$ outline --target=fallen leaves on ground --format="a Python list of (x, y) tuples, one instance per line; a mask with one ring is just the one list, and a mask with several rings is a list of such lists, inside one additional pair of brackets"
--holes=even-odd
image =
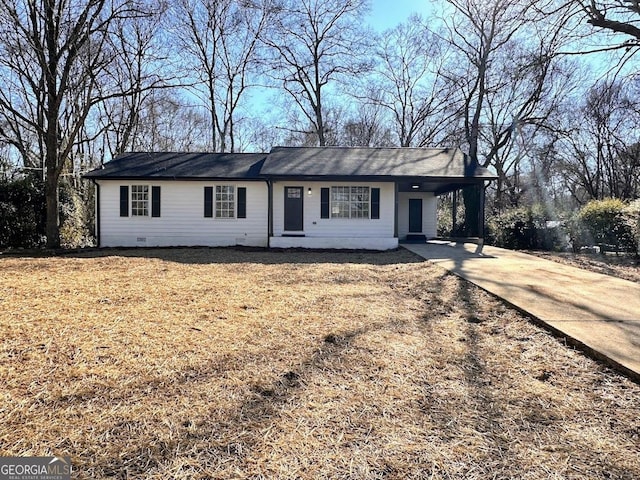
[(364, 478), (640, 478), (640, 387), (568, 347), (489, 294), (406, 251), (378, 253), (348, 252), (268, 252), (227, 249), (161, 249), (153, 250), (109, 250), (45, 258), (0, 257), (0, 419), (0, 455), (70, 455), (78, 478)]

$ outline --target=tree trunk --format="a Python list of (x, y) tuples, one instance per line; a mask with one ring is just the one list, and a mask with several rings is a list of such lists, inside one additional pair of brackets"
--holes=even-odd
[(324, 122), (322, 108), (322, 85), (320, 75), (320, 63), (319, 44), (316, 39), (315, 47), (313, 52), (314, 58), (313, 57), (314, 65), (314, 84), (311, 90), (315, 93), (315, 98), (310, 98), (311, 104), (315, 106), (315, 112), (318, 142), (320, 147), (326, 146), (326, 142), (324, 128)]
[(318, 142), (320, 147), (322, 147), (326, 146), (326, 141), (324, 133), (324, 125), (323, 121), (322, 114), (319, 110), (317, 113), (318, 137)]
[(45, 184), (46, 214), (46, 248), (60, 248), (59, 205), (58, 176), (54, 169), (47, 168)]
[(480, 213), (480, 202), (479, 187), (473, 186), (462, 189), (465, 211), (464, 234), (468, 237), (479, 237), (481, 232), (480, 231), (479, 219)]
[(498, 213), (502, 213), (504, 208), (504, 183), (505, 175), (501, 168), (496, 168), (497, 177), (496, 182), (496, 192), (494, 202), (494, 210)]
[(316, 63), (316, 79), (315, 77), (316, 85), (316, 99), (315, 97), (316, 112), (315, 110), (317, 128), (318, 142), (320, 147), (326, 146), (326, 142), (324, 128), (324, 122), (322, 108), (321, 86), (319, 76), (319, 67)]

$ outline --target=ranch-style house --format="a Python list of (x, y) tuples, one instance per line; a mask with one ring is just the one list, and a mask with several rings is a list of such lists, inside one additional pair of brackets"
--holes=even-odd
[(475, 187), (481, 209), (477, 219), (470, 219), (481, 233), (483, 222), (484, 188), (495, 176), (469, 159), (460, 149), (336, 147), (275, 147), (268, 154), (147, 152), (125, 153), (84, 176), (96, 184), (96, 233), (100, 247), (163, 246), (249, 246), (279, 248), (338, 248), (383, 250), (396, 248), (400, 240), (433, 238), (437, 234), (437, 196), (448, 192)]

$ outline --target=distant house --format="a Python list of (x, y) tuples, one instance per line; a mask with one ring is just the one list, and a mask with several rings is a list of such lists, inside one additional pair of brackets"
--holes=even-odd
[[(99, 246), (230, 246), (239, 245), (284, 248), (349, 248), (382, 250), (396, 248), (402, 239), (435, 237), (437, 228), (436, 208), (438, 195), (473, 185), (481, 185), (494, 178), (489, 171), (473, 163), (458, 149), (334, 147), (275, 147), (269, 154), (217, 153), (125, 153), (84, 176), (97, 184), (96, 205), (96, 230)], [(479, 187), (480, 200), (483, 201), (484, 189)]]

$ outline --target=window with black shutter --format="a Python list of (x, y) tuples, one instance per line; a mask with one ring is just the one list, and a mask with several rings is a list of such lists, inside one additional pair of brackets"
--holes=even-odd
[(204, 217), (209, 218), (213, 218), (213, 187), (207, 185), (204, 189)]
[(152, 208), (151, 209), (151, 217), (160, 217), (161, 196), (160, 194), (161, 190), (161, 186), (152, 186), (151, 199)]
[(380, 188), (371, 188), (371, 219), (380, 219)]
[(129, 186), (120, 186), (120, 217), (129, 217)]
[(330, 188), (321, 188), (321, 218), (330, 218)]
[(246, 218), (246, 187), (237, 187), (237, 218)]

